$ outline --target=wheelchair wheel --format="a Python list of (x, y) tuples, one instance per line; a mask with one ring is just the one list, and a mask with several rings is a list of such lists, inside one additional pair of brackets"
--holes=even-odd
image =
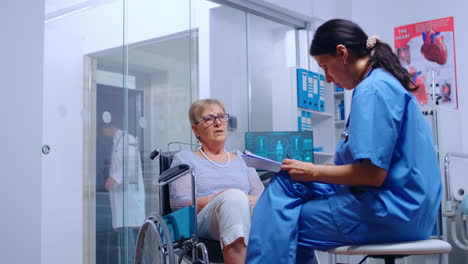
[(141, 227), (138, 234), (135, 259), (135, 264), (175, 264), (175, 259), (174, 250), (168, 229), (163, 219), (160, 215), (150, 215)]

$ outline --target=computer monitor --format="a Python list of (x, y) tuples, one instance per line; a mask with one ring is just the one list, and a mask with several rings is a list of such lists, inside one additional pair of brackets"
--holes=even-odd
[(257, 155), (281, 162), (284, 158), (285, 160), (289, 154), (290, 158), (308, 162), (314, 162), (313, 149), (313, 131), (284, 131), (280, 132), (245, 132), (245, 149)]

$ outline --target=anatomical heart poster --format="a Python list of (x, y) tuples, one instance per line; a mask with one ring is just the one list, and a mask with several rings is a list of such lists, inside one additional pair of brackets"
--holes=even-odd
[(394, 30), (396, 53), (402, 65), (413, 75), (412, 80), (419, 88), (415, 91), (415, 95), (421, 106), (432, 106), (437, 105), (454, 109), (458, 108), (457, 95), (456, 74), (455, 51), (454, 26), (454, 21), (453, 17), (439, 19), (397, 27)]

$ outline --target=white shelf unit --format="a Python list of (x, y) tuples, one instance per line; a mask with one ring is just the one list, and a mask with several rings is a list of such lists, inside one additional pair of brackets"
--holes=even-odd
[[(320, 148), (320, 151), (314, 151), (314, 163), (319, 164), (332, 164), (336, 145), (335, 138), (335, 124), (334, 101), (333, 85), (324, 82), (324, 95), (325, 107), (324, 111), (315, 111), (310, 109), (298, 107), (296, 102), (296, 112), (304, 110), (311, 114), (310, 121), (311, 119), (311, 128), (313, 132), (314, 140), (314, 148)], [(297, 88), (296, 75), (296, 68), (291, 70), (293, 83), (293, 87)], [(297, 90), (293, 99), (297, 100)], [(296, 122), (296, 128), (298, 125)]]
[(344, 99), (344, 91), (339, 91), (341, 92), (334, 92), (334, 98), (337, 99)]
[(335, 120), (335, 125), (337, 129), (342, 128), (343, 128), (345, 124), (345, 120)]
[(337, 108), (340, 102), (343, 101), (343, 110), (341, 111), (344, 111), (345, 105), (345, 92), (343, 91), (335, 91), (335, 87), (333, 85), (333, 105), (335, 129), (335, 145), (337, 144), (340, 138), (341, 134), (344, 129), (346, 121), (346, 116), (343, 112), (343, 116), (342, 117), (339, 109), (337, 109)]
[(299, 108), (297, 109), (304, 110), (308, 111), (312, 113), (312, 118), (311, 118), (313, 122), (319, 122), (323, 120), (330, 119), (328, 118), (332, 118), (335, 116), (331, 113), (318, 111), (314, 111), (309, 109), (297, 107)]
[(332, 164), (333, 162), (334, 153), (330, 152), (314, 152), (314, 163), (319, 164)]

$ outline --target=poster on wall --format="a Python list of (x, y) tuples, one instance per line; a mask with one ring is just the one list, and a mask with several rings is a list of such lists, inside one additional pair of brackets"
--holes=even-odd
[(403, 66), (413, 75), (412, 80), (419, 87), (415, 94), (418, 101), (422, 106), (430, 106), (437, 105), (454, 109), (458, 108), (457, 88), (456, 79), (455, 46), (454, 31), (454, 19), (452, 17), (433, 20), (397, 27), (394, 30), (394, 37), (396, 53)]

